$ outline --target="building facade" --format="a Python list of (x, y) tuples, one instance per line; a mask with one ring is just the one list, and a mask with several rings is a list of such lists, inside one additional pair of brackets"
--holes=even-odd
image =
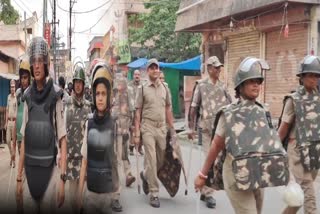
[[(239, 64), (245, 57), (250, 56), (266, 59), (270, 63), (271, 70), (265, 73), (265, 79), (260, 96), (260, 100), (269, 104), (273, 117), (279, 117), (282, 109), (284, 95), (295, 89), (298, 84), (298, 79), (295, 75), (298, 70), (298, 66), (303, 57), (309, 54), (320, 55), (319, 36), (320, 16), (319, 1), (315, 0), (296, 0), (292, 1), (270, 0), (217, 0), (213, 1), (207, 0), (182, 0), (178, 14), (176, 26), (176, 31), (198, 32), (202, 32), (202, 44), (201, 48), (203, 56), (203, 63), (210, 55), (217, 55), (225, 65), (221, 77), (227, 85), (231, 94), (234, 94), (234, 87), (233, 78)], [(203, 65), (203, 74), (205, 74), (205, 68)]]

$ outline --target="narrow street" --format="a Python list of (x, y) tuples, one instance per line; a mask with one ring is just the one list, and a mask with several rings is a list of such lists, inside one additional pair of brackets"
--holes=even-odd
[[(186, 214), (210, 214), (233, 213), (233, 210), (224, 191), (220, 191), (216, 192), (215, 197), (217, 201), (217, 207), (214, 209), (208, 209), (205, 205), (205, 203), (199, 200), (200, 195), (193, 190), (193, 179), (199, 170), (204, 159), (202, 154), (200, 158), (200, 151), (198, 146), (194, 145), (192, 149), (191, 161), (190, 182), (188, 189), (188, 194), (186, 197), (184, 194), (186, 186), (185, 186), (182, 174), (181, 175), (180, 189), (176, 196), (172, 199), (163, 187), (161, 187), (160, 196), (161, 207), (158, 209), (152, 208), (149, 204), (149, 199), (143, 192), (142, 187), (140, 196), (137, 190), (137, 182), (135, 182), (131, 188), (124, 187), (124, 178), (122, 181), (122, 189), (121, 202), (124, 209), (122, 213), (125, 214), (139, 214), (146, 213), (158, 214), (163, 213)], [(10, 203), (15, 204), (14, 194), (15, 188), (15, 180), (16, 170), (12, 171), (11, 185), (9, 182), (10, 175), (9, 160), (9, 155), (6, 147), (0, 150), (0, 169), (1, 173), (0, 178), (0, 205)], [(282, 194), (284, 187), (280, 187), (276, 188), (270, 188), (266, 189), (265, 194), (263, 213), (268, 214), (272, 213), (276, 214), (281, 212), (285, 206), (285, 204), (282, 199)], [(188, 170), (188, 166), (190, 154), (190, 141), (180, 139), (186, 170)], [(318, 208), (320, 203), (320, 177), (318, 177), (316, 184), (318, 202)], [(136, 163), (135, 156), (129, 156), (132, 163), (132, 170), (133, 174), (136, 174)], [(69, 203), (66, 198), (63, 210), (68, 210)], [(142, 169), (143, 157), (139, 156), (140, 170)], [(8, 201), (7, 200), (7, 193), (10, 184), (9, 196)], [(303, 210), (300, 210), (299, 214), (303, 214)]]

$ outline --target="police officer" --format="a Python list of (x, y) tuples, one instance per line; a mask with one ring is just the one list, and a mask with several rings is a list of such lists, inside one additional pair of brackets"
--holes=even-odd
[(117, 92), (115, 96), (115, 103), (113, 107), (113, 111), (117, 116), (116, 124), (117, 136), (117, 141), (116, 145), (118, 162), (119, 163), (118, 169), (122, 168), (120, 163), (123, 163), (124, 172), (126, 177), (126, 186), (128, 187), (137, 179), (132, 175), (130, 162), (128, 156), (128, 148), (129, 140), (130, 135), (129, 130), (133, 120), (134, 104), (129, 98), (127, 84), (127, 79), (123, 76), (116, 80)]
[(143, 189), (146, 195), (150, 192), (150, 205), (156, 208), (160, 207), (159, 195), (159, 186), (157, 178), (157, 169), (160, 168), (163, 162), (166, 146), (166, 132), (167, 134), (166, 121), (170, 128), (170, 133), (172, 137), (176, 136), (173, 124), (173, 117), (171, 109), (171, 103), (168, 89), (159, 79), (159, 62), (155, 59), (150, 59), (147, 64), (148, 80), (145, 84), (140, 87), (138, 91), (136, 103), (135, 128), (135, 142), (137, 146), (140, 142), (140, 134), (141, 132), (143, 144), (145, 149), (145, 160), (144, 158), (145, 171), (140, 173), (140, 176), (143, 182)]
[(90, 86), (87, 84), (85, 84), (85, 99), (87, 100), (91, 103), (92, 102), (92, 98)]
[(10, 82), (10, 93), (8, 96), (7, 100), (6, 117), (6, 125), (5, 123), (6, 131), (6, 138), (7, 144), (10, 154), (11, 159), (10, 160), (10, 167), (12, 166), (14, 169), (15, 165), (15, 160), (16, 140), (16, 125), (17, 105), (17, 101), (15, 91), (15, 80), (12, 79)]
[[(111, 116), (112, 84), (112, 74), (110, 68), (104, 63), (97, 63), (93, 69), (92, 76), (92, 80), (93, 98), (95, 109), (94, 113), (90, 115), (86, 127), (85, 135), (81, 150), (82, 157), (82, 162), (80, 174), (80, 179), (78, 197), (79, 208), (83, 202), (83, 208), (85, 213), (112, 213), (111, 206), (112, 194), (119, 185), (117, 175), (117, 167), (114, 143), (115, 139), (114, 126), (114, 122)], [(85, 181), (86, 177), (86, 186), (83, 198), (83, 189)]]
[[(278, 131), (279, 135), (282, 140), (288, 135), (289, 140), (287, 150), (289, 161), (289, 167), (295, 180), (301, 187), (304, 192), (304, 213), (313, 214), (317, 213), (316, 199), (314, 185), (314, 180), (316, 179), (320, 165), (320, 133), (319, 129), (320, 119), (320, 95), (317, 86), (318, 81), (320, 77), (320, 58), (317, 56), (306, 56), (302, 62), (297, 75), (300, 79), (301, 85), (297, 88), (295, 92), (285, 97), (284, 108), (281, 118), (282, 121)], [(297, 213), (300, 207), (287, 207), (283, 213), (286, 214), (292, 214)]]
[(69, 82), (67, 86), (67, 88), (69, 96), (71, 96), (73, 91), (73, 86), (72, 82)]
[[(202, 135), (202, 143), (204, 147), (205, 156), (207, 155), (210, 147), (211, 139), (211, 131), (213, 127), (214, 120), (217, 113), (220, 108), (230, 103), (231, 102), (231, 98), (227, 91), (225, 86), (219, 79), (220, 72), (223, 65), (216, 56), (212, 56), (207, 60), (206, 65), (207, 65), (208, 77), (207, 77), (196, 82), (195, 88), (192, 96), (192, 100), (190, 110), (190, 116), (189, 127), (190, 131), (189, 135), (189, 139), (194, 139), (195, 131), (195, 119), (198, 109), (200, 112), (201, 118), (199, 126), (200, 127), (199, 131), (200, 131), (199, 135)], [(208, 186), (204, 186), (201, 190), (201, 195), (200, 199), (206, 202), (207, 208), (214, 208), (216, 205), (216, 201), (213, 197), (214, 190)]]
[(223, 160), (223, 178), (224, 188), (236, 214), (260, 214), (262, 209), (263, 201), (263, 188), (275, 186), (286, 185), (289, 179), (289, 174), (286, 153), (282, 145), (279, 137), (272, 125), (270, 114), (263, 104), (257, 102), (256, 100), (259, 95), (261, 85), (264, 79), (262, 75), (262, 69), (269, 69), (268, 65), (264, 60), (248, 57), (241, 62), (235, 77), (235, 88), (237, 96), (240, 99), (236, 102), (226, 106), (218, 113), (215, 123), (216, 124), (213, 141), (204, 165), (195, 180), (195, 186), (196, 190), (201, 189), (205, 184), (207, 177), (207, 173), (221, 151), (225, 150), (226, 154), (225, 160)]
[(165, 82), (165, 77), (164, 72), (160, 70), (160, 73), (159, 78), (162, 83), (167, 87), (168, 87), (169, 91), (170, 101), (172, 97), (171, 92), (170, 90), (167, 82)]
[(77, 211), (76, 197), (78, 189), (80, 173), (81, 161), (82, 161), (81, 148), (84, 138), (85, 128), (85, 124), (87, 120), (88, 115), (91, 111), (91, 107), (89, 102), (84, 99), (84, 93), (85, 75), (84, 68), (78, 64), (74, 69), (73, 80), (73, 90), (74, 92), (66, 101), (65, 115), (67, 132), (68, 159), (67, 164), (67, 178), (69, 185), (69, 198), (74, 213), (78, 212)]
[[(34, 80), (31, 86), (24, 92), (24, 100), (25, 98), (23, 121), (21, 129), (22, 139), (21, 148), (17, 178), (17, 186), (16, 193), (18, 200), (22, 198), (22, 173), (24, 167), (29, 192), (25, 192), (27, 197), (27, 202), (24, 203), (26, 212), (37, 212), (46, 213), (62, 206), (64, 201), (64, 186), (66, 179), (66, 155), (67, 157), (66, 132), (63, 114), (63, 108), (61, 98), (61, 89), (57, 86), (53, 85), (53, 81), (49, 76), (49, 53), (47, 42), (41, 37), (36, 37), (31, 40), (28, 50), (28, 54), (30, 58), (31, 74)], [(60, 174), (55, 162), (57, 152), (56, 143), (58, 139), (61, 153), (60, 166)], [(55, 193), (58, 188), (58, 194)]]
[[(18, 109), (16, 119), (17, 117), (16, 128), (16, 133), (18, 149), (20, 155), (20, 151), (22, 138), (20, 131), (22, 125), (24, 106), (23, 92), (29, 87), (31, 79), (31, 73), (29, 60), (27, 57), (23, 57), (20, 61), (19, 68), (19, 74), (20, 88), (18, 88), (16, 92)], [(18, 201), (17, 199), (17, 203), (18, 213), (24, 212), (23, 211), (23, 201)]]
[[(128, 83), (128, 96), (129, 94), (130, 103), (133, 103), (133, 106), (135, 106), (136, 96), (138, 88), (141, 84), (140, 78), (141, 80), (141, 74), (140, 70), (134, 70), (133, 75), (133, 80)], [(131, 145), (129, 146), (130, 154), (130, 155), (134, 155), (133, 151), (134, 147), (134, 137), (133, 137), (135, 132), (134, 129), (134, 125), (133, 123), (130, 130), (130, 138), (131, 136), (130, 143)], [(141, 143), (138, 147), (138, 152), (142, 155), (143, 155), (142, 146), (142, 144)], [(133, 114), (135, 114), (135, 107), (134, 110)], [(134, 123), (134, 121), (132, 122)]]
[[(120, 176), (120, 170), (123, 164), (124, 173), (126, 177), (126, 186), (128, 187), (135, 182), (135, 178), (131, 172), (131, 167), (128, 156), (129, 130), (133, 115), (133, 110), (134, 106), (130, 102), (128, 94), (127, 85), (126, 72), (122, 72), (114, 81), (114, 97), (112, 110), (112, 114), (115, 119), (116, 143), (115, 147), (117, 160), (117, 172)], [(112, 206), (112, 210), (116, 212), (122, 212), (122, 207), (120, 203), (120, 195), (121, 191), (120, 186), (116, 190), (113, 195)]]
[(19, 66), (19, 74), (20, 88), (18, 88), (16, 92), (18, 109), (17, 112), (16, 132), (19, 154), (20, 152), (22, 137), (20, 131), (22, 123), (23, 116), (24, 100), (22, 99), (24, 91), (29, 87), (31, 80), (31, 72), (30, 68), (29, 59), (25, 57), (21, 59)]
[(61, 96), (62, 102), (64, 107), (65, 107), (66, 101), (69, 97), (69, 93), (65, 90), (65, 78), (62, 76), (61, 75), (58, 79), (58, 82), (59, 86), (63, 92)]

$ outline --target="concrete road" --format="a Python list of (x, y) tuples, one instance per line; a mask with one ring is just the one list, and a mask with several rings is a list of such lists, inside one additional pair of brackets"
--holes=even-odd
[[(164, 188), (161, 185), (160, 198), (161, 207), (158, 209), (152, 208), (149, 204), (149, 198), (145, 195), (142, 190), (140, 196), (137, 191), (137, 181), (129, 188), (124, 187), (124, 179), (122, 179), (122, 187), (121, 202), (124, 208), (123, 214), (145, 214), (149, 213), (156, 214), (164, 213), (185, 214), (229, 214), (234, 213), (230, 203), (224, 191), (218, 191), (214, 194), (217, 201), (217, 207), (214, 209), (208, 209), (205, 205), (205, 203), (199, 200), (199, 195), (193, 189), (193, 181), (195, 176), (201, 167), (204, 157), (200, 151), (198, 146), (194, 145), (191, 150), (190, 142), (186, 140), (181, 140), (181, 146), (186, 169), (188, 167), (190, 152), (191, 152), (190, 183), (188, 188), (188, 194), (186, 197), (184, 194), (186, 188), (182, 175), (179, 191), (175, 197), (171, 198)], [(4, 149), (0, 149), (0, 205), (10, 203), (15, 207), (15, 194), (16, 168), (12, 170), (10, 188), (8, 193), (10, 173), (9, 160), (9, 150), (5, 147)], [(281, 212), (285, 206), (285, 204), (282, 199), (282, 194), (284, 187), (279, 187), (277, 188), (270, 188), (266, 189), (265, 194), (263, 213), (268, 214), (276, 214)], [(317, 199), (320, 214), (320, 178), (316, 183)], [(132, 164), (132, 173), (136, 176), (136, 161), (134, 156), (129, 156)], [(140, 155), (140, 169), (141, 171), (143, 164), (143, 157)], [(63, 209), (68, 209), (69, 203), (67, 200)], [(301, 209), (299, 213), (300, 214), (304, 213)]]

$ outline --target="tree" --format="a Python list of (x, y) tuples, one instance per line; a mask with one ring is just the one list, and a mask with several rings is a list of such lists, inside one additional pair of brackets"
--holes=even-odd
[(182, 0), (150, 0), (149, 2), (144, 4), (145, 8), (149, 10), (149, 13), (133, 15), (129, 19), (130, 26), (138, 25), (135, 23), (141, 23), (143, 27), (129, 27), (129, 42), (141, 45), (141, 48), (147, 49), (147, 57), (155, 57), (161, 60), (169, 62), (178, 62), (198, 55), (200, 51), (201, 37), (199, 33), (193, 33), (175, 32), (175, 25), (177, 17), (176, 13), (179, 8), (180, 2)]
[(5, 23), (3, 24), (9, 25), (16, 24), (16, 23), (19, 18), (19, 14), (17, 10), (16, 11), (12, 5), (11, 6), (10, 0), (0, 0), (0, 21), (2, 21)]

